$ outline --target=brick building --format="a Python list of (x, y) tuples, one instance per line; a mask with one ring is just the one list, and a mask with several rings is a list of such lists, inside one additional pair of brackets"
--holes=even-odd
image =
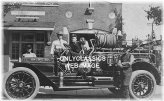
[[(35, 4), (29, 4), (25, 3), (20, 6), (19, 8), (12, 10), (5, 15), (4, 20), (4, 44), (3, 42), (4, 48), (4, 72), (7, 72), (10, 68), (12, 64), (12, 62), (20, 60), (25, 50), (24, 50), (26, 45), (28, 44), (32, 45), (33, 49), (33, 52), (36, 53), (37, 57), (49, 57), (50, 55), (50, 48), (51, 46), (49, 43), (56, 39), (57, 39), (56, 35), (56, 31), (57, 32), (61, 30), (65, 32), (66, 33), (64, 36), (64, 40), (67, 40), (70, 44), (70, 37), (72, 33), (73, 33), (77, 34), (78, 38), (80, 36), (85, 36), (87, 40), (88, 40), (93, 37), (96, 31), (100, 33), (108, 32), (111, 28), (115, 27), (115, 19), (116, 21), (115, 11), (120, 14), (122, 15), (122, 4), (118, 3), (101, 2), (97, 2), (89, 3), (90, 2), (82, 3), (66, 3), (58, 2), (60, 3), (43, 4), (45, 3)], [(86, 37), (86, 34), (90, 34), (91, 35)]]

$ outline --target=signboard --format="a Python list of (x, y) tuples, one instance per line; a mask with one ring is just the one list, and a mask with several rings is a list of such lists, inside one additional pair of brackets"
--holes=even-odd
[(35, 57), (30, 57), (28, 58), (27, 56), (26, 58), (22, 58), (22, 62), (31, 63), (55, 63), (52, 61), (55, 61), (51, 58), (47, 58)]
[(38, 7), (36, 6), (41, 7), (41, 6), (48, 7), (58, 7), (60, 5), (56, 2), (30, 2), (32, 3), (29, 2), (21, 4), (24, 6), (33, 6)]
[(11, 15), (15, 15), (24, 16), (45, 16), (45, 11), (11, 11)]

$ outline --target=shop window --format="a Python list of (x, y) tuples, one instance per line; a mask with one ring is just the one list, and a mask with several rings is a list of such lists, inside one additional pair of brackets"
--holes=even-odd
[(44, 44), (36, 44), (36, 53), (37, 57), (43, 57), (44, 53)]
[(36, 36), (36, 41), (44, 41), (45, 37), (42, 33), (37, 33)]
[(12, 41), (19, 41), (20, 37), (19, 33), (14, 33), (14, 35), (12, 37)]
[(12, 59), (18, 59), (19, 57), (19, 43), (12, 43)]
[(11, 58), (14, 59), (19, 59), (19, 57), (22, 57), (22, 53), (23, 55), (26, 51), (26, 47), (27, 45), (31, 45), (33, 49), (32, 48), (32, 52), (34, 52), (35, 53), (37, 57), (44, 57), (44, 49), (46, 41), (45, 38), (46, 40), (46, 33), (42, 32), (17, 32), (15, 33), (16, 32), (12, 33), (11, 40), (12, 41), (11, 46), (12, 50), (11, 48)]
[(34, 40), (34, 34), (32, 33), (26, 33), (22, 35), (22, 41), (31, 42), (35, 41)]

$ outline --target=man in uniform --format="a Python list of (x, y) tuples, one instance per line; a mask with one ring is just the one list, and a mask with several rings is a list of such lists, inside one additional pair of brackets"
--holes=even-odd
[(74, 34), (72, 34), (72, 39), (71, 37), (72, 41), (70, 45), (72, 52), (79, 53), (81, 51), (81, 47), (79, 42), (77, 40), (77, 36)]
[(88, 54), (88, 53), (90, 49), (88, 42), (84, 37), (81, 37), (80, 40), (80, 42), (83, 54)]
[(64, 45), (65, 44), (67, 44), (67, 42), (61, 38), (63, 38), (63, 32), (61, 31), (60, 30), (57, 34), (58, 39), (53, 41), (51, 47), (51, 52), (50, 53), (53, 58), (54, 56), (54, 63), (55, 71), (54, 71), (56, 76), (57, 76), (58, 70), (57, 61), (57, 57), (58, 59), (61, 53), (62, 53), (64, 49), (66, 49)]
[(129, 48), (131, 47), (127, 47), (125, 48), (125, 52), (120, 58), (118, 64), (118, 66), (122, 68), (123, 73), (122, 74), (122, 88), (121, 89), (122, 93), (122, 97), (125, 98), (130, 98), (129, 91), (129, 84), (132, 73), (132, 69), (131, 66), (134, 60), (134, 56), (130, 54), (131, 49)]

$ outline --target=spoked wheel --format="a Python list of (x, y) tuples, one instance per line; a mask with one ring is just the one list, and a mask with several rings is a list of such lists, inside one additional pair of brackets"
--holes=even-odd
[(31, 70), (27, 68), (21, 67), (17, 67), (19, 68), (16, 68), (7, 73), (4, 80), (4, 84), (3, 86), (5, 95), (10, 99), (30, 99), (35, 97), (39, 89), (40, 84), (39, 81), (39, 80), (36, 74)]
[(156, 82), (154, 77), (150, 72), (143, 70), (136, 70), (138, 71), (134, 71), (132, 74), (132, 76), (130, 82), (129, 88), (131, 96), (136, 99), (143, 99), (147, 98), (145, 99), (152, 97), (153, 93), (154, 94), (156, 86)]

